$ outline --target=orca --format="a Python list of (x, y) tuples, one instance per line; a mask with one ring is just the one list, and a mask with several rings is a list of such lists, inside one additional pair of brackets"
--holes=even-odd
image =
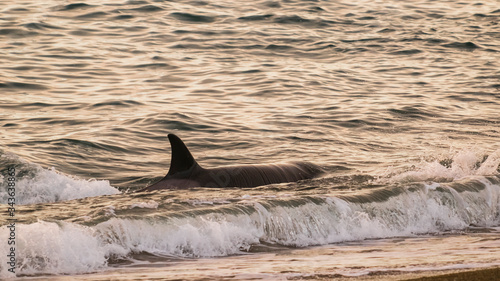
[(171, 162), (169, 170), (165, 177), (155, 183), (138, 191), (150, 191), (166, 189), (184, 189), (196, 187), (222, 188), (231, 187), (248, 188), (271, 184), (293, 182), (316, 177), (325, 172), (320, 167), (311, 163), (303, 162), (284, 164), (252, 165), (229, 166), (209, 169), (202, 168), (196, 161), (183, 141), (177, 136), (173, 134), (167, 135), (171, 145)]

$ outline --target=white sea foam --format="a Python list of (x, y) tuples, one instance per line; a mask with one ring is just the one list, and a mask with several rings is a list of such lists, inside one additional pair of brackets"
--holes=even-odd
[[(410, 171), (403, 172), (393, 171), (390, 168), (388, 172), (390, 182), (413, 182), (434, 180), (437, 181), (449, 181), (458, 180), (470, 176), (485, 176), (497, 174), (500, 163), (500, 150), (495, 151), (487, 156), (486, 160), (482, 161), (485, 156), (481, 153), (472, 149), (465, 149), (455, 152), (454, 151), (449, 165), (443, 165), (439, 160), (429, 161), (423, 161), (416, 165), (415, 168)], [(381, 181), (385, 181), (384, 177)]]
[[(500, 226), (500, 186), (489, 182), (485, 177), (476, 177), (460, 182), (465, 185), (476, 184), (478, 180), (484, 184), (482, 189), (458, 192), (445, 184), (423, 184), (402, 188), (402, 192), (382, 200), (358, 201), (334, 197), (310, 199), (306, 198), (294, 199), (293, 205), (286, 199), (246, 201), (243, 206), (227, 211), (227, 205), (222, 210), (215, 206), (195, 215), (183, 213), (165, 217), (127, 218), (113, 217), (92, 227), (65, 222), (57, 223), (40, 221), (32, 224), (19, 226), (18, 253), (21, 274), (95, 272), (107, 267), (109, 259), (115, 257), (125, 257), (133, 253), (147, 252), (154, 254), (182, 257), (216, 257), (237, 254), (262, 241), (289, 246), (305, 246), (366, 239), (405, 236), (463, 228), (471, 225)], [(6, 229), (0, 229), (0, 235), (4, 237)], [(6, 274), (3, 263), (0, 271)]]
[[(76, 177), (63, 174), (53, 168), (47, 169), (43, 168), (39, 165), (27, 162), (14, 155), (3, 154), (2, 157), (15, 157), (17, 162), (21, 162), (31, 171), (24, 176), (17, 178), (15, 182), (16, 186), (16, 204), (25, 204), (48, 203), (96, 196), (116, 194), (120, 193), (119, 190), (111, 186), (107, 180), (84, 179), (80, 179)], [(8, 196), (6, 186), (2, 185), (0, 189), (0, 204), (6, 204)]]
[(130, 209), (137, 208), (147, 208), (154, 209), (158, 208), (158, 206), (159, 204), (153, 200), (149, 200), (148, 202), (142, 202), (134, 203), (129, 207)]
[[(476, 164), (478, 157), (464, 152), (454, 158), (455, 167), (446, 167), (436, 162), (429, 163), (411, 174), (426, 180), (445, 173), (455, 179), (448, 183), (420, 183), (398, 184), (399, 192), (367, 200), (356, 200), (356, 195), (349, 197), (298, 198), (294, 197), (278, 198), (264, 198), (245, 195), (235, 208), (228, 206), (206, 205), (203, 212), (182, 212), (170, 216), (135, 218), (125, 218), (116, 215), (114, 205), (106, 206), (106, 212), (110, 219), (93, 226), (85, 226), (68, 222), (57, 223), (41, 221), (26, 225), (18, 224), (17, 253), (20, 274), (71, 274), (93, 272), (108, 268), (108, 262), (113, 258), (123, 258), (135, 253), (145, 252), (155, 254), (182, 257), (216, 257), (238, 254), (261, 242), (300, 247), (347, 241), (356, 241), (372, 238), (403, 236), (465, 228), (470, 225), (500, 226), (500, 186), (482, 175), (496, 174), (499, 153), (492, 154), (478, 168)], [(38, 189), (30, 187), (29, 181), (41, 183), (41, 190), (59, 190), (63, 187), (68, 188), (65, 196), (45, 195), (44, 200), (67, 200), (71, 189), (79, 195), (96, 196), (95, 189), (89, 181), (73, 179), (51, 170), (42, 169), (35, 172), (35, 177), (24, 179), (26, 183), (19, 184), (26, 189), (21, 197), (25, 204), (30, 202), (27, 194), (35, 195)], [(133, 203), (129, 208), (158, 208), (158, 203), (153, 201)], [(7, 269), (3, 261), (0, 265), (0, 277), (8, 277)], [(101, 183), (104, 191), (118, 192), (108, 185)], [(8, 235), (6, 228), (0, 228), (0, 238)], [(454, 189), (453, 184), (471, 188)], [(87, 193), (86, 189), (92, 189), (91, 194)]]
[[(79, 225), (71, 223), (56, 223), (39, 221), (39, 222), (27, 225), (21, 224), (17, 225), (16, 250), (18, 268), (16, 274), (46, 274), (69, 273), (80, 273), (93, 272), (106, 267), (108, 258), (114, 254), (124, 254), (121, 248), (116, 248), (113, 244), (105, 243), (99, 239), (94, 228)], [(3, 263), (0, 266), (0, 277), (8, 277), (10, 275)], [(0, 231), (3, 235), (4, 227)]]
[(465, 228), (471, 224), (487, 226), (494, 226), (500, 224), (500, 186), (485, 181), (485, 188), (481, 191), (466, 191), (459, 193), (450, 187), (443, 186), (438, 190), (423, 186), (419, 189), (406, 189), (400, 194), (383, 201), (360, 202), (351, 202), (337, 198), (327, 198), (325, 205), (309, 203), (298, 207), (274, 207), (271, 212), (264, 208), (260, 213), (264, 218), (259, 221), (266, 230), (265, 236), (259, 239), (270, 242), (293, 246), (305, 246), (338, 242), (398, 236), (403, 236)]

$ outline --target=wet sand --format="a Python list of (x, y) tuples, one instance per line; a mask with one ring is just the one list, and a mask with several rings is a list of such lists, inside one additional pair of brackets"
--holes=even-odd
[(408, 279), (402, 279), (400, 280), (415, 281), (445, 281), (449, 280), (458, 281), (495, 281), (500, 280), (500, 267), (493, 267), (495, 268), (479, 269), (471, 270), (457, 271), (450, 273), (441, 273), (429, 276), (418, 277), (414, 278), (412, 277)]
[(295, 279), (298, 280), (320, 280), (343, 281), (347, 280), (366, 281), (378, 281), (382, 280), (387, 281), (459, 281), (496, 281), (500, 280), (500, 267), (491, 267), (489, 268), (456, 270), (436, 271), (427, 271), (407, 273), (395, 272), (387, 272), (387, 274), (372, 275), (357, 277), (348, 277), (337, 275), (318, 275), (307, 278)]

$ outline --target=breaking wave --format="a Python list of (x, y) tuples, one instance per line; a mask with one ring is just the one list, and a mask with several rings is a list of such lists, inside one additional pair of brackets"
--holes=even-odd
[[(254, 245), (268, 243), (290, 247), (299, 247), (365, 239), (413, 235), (463, 229), (471, 225), (496, 226), (500, 224), (500, 178), (496, 176), (476, 176), (449, 183), (416, 183), (373, 190), (347, 196), (321, 197), (312, 196), (269, 199), (246, 198), (237, 203), (221, 206), (209, 206), (204, 209), (188, 210), (143, 218), (114, 216), (91, 227), (69, 222), (49, 222), (43, 221), (19, 226), (19, 269), (21, 274), (85, 273), (105, 269), (112, 260), (133, 259), (134, 254), (145, 253), (164, 256), (188, 258), (205, 257), (218, 257), (239, 254), (247, 251)], [(7, 235), (6, 230), (2, 229), (1, 236)], [(6, 269), (1, 264), (4, 275)]]
[[(80, 179), (74, 176), (66, 175), (59, 172), (53, 168), (46, 169), (37, 164), (28, 162), (13, 154), (5, 153), (0, 156), (1, 165), (6, 167), (8, 165), (16, 168), (16, 204), (21, 205), (43, 203), (49, 203), (96, 196), (116, 194), (121, 192), (109, 184), (108, 180)], [(6, 204), (8, 196), (7, 191), (7, 177), (4, 175), (0, 175), (0, 204)]]

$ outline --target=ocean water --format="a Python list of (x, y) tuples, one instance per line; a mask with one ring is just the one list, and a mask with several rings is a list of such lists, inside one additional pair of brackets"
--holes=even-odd
[[(0, 277), (29, 279), (64, 278), (103, 280), (110, 279), (293, 280), (483, 267), (500, 264), (500, 7), (497, 0), (477, 1), (319, 1), (203, 1), (123, 0), (41, 1), (28, 0), (15, 2), (0, 1), (0, 226)], [(327, 173), (316, 179), (250, 188), (167, 190), (149, 193), (133, 192), (162, 178), (168, 170), (170, 155), (167, 133), (180, 135), (202, 167), (306, 161), (322, 166)], [(15, 238), (16, 273), (9, 272), (10, 239)], [(11, 196), (15, 198), (14, 218), (7, 215)], [(15, 196), (8, 195), (9, 183), (15, 183)], [(9, 230), (10, 218), (15, 219), (15, 231)]]

